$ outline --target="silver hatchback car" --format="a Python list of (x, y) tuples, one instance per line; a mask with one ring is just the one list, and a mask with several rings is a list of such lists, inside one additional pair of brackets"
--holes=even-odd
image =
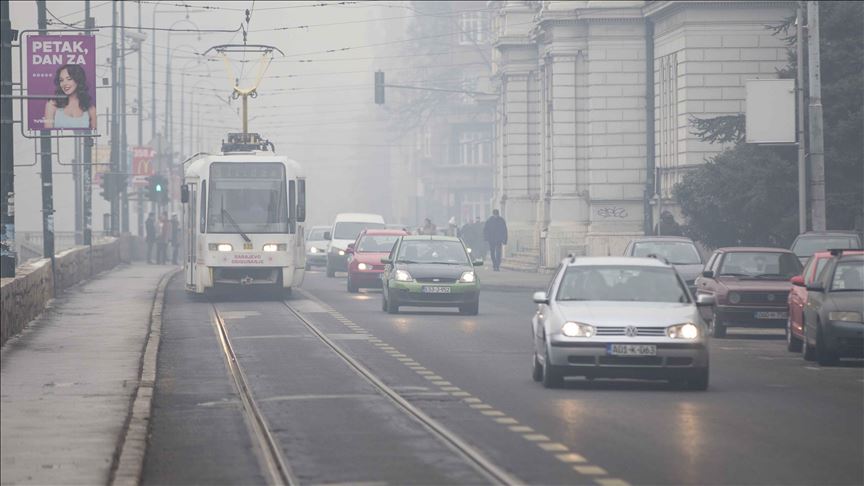
[(548, 388), (563, 387), (565, 376), (584, 376), (588, 378), (628, 378), (669, 380), (695, 390), (706, 390), (709, 382), (709, 360), (707, 327), (699, 311), (699, 307), (712, 305), (712, 296), (702, 296), (697, 304), (681, 278), (672, 266), (654, 258), (618, 257), (567, 258), (561, 263), (546, 292), (535, 292), (534, 300), (538, 307), (533, 319), (533, 379)]

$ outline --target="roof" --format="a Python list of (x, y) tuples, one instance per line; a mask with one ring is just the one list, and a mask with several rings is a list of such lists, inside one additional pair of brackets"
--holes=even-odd
[(398, 229), (377, 229), (372, 228), (361, 231), (361, 235), (380, 236), (384, 235), (391, 236), (399, 236), (406, 235), (410, 234), (406, 231)]
[(840, 236), (854, 236), (858, 234), (856, 231), (848, 230), (827, 230), (823, 231), (808, 231), (804, 233), (798, 235), (798, 237), (815, 236), (837, 235)]
[(313, 226), (307, 229), (310, 230), (328, 230), (332, 227), (329, 225), (320, 225), (316, 226)]
[(405, 235), (402, 240), (409, 241), (432, 241), (430, 240), (439, 241), (460, 241), (460, 239), (456, 237), (451, 236), (437, 235)]
[(693, 243), (693, 240), (687, 237), (679, 236), (665, 236), (659, 235), (657, 236), (646, 236), (632, 239), (631, 243), (645, 242), (650, 241), (681, 241), (686, 242)]
[(384, 219), (381, 215), (372, 213), (338, 213), (333, 221), (338, 222), (363, 222), (384, 224)]
[(562, 260), (562, 264), (570, 266), (636, 266), (657, 267), (670, 268), (672, 266), (659, 259), (643, 257), (577, 257), (575, 258), (566, 258)]
[[(831, 250), (826, 250), (822, 251), (814, 252), (811, 257), (819, 259), (820, 258), (829, 258), (833, 256)], [(842, 249), (842, 255), (864, 255), (864, 250), (850, 249)]]
[(790, 250), (785, 248), (767, 247), (724, 247), (722, 248), (718, 248), (717, 251), (728, 252), (755, 252), (778, 253), (788, 253), (795, 254)]

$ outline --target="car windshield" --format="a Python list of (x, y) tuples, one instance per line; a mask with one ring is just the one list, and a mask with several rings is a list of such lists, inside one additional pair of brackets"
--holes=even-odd
[(832, 291), (864, 291), (864, 261), (851, 261), (847, 262), (840, 262), (837, 266), (835, 270), (830, 289)]
[(693, 243), (680, 241), (647, 241), (634, 244), (633, 256), (640, 257), (646, 257), (650, 255), (656, 255), (663, 258), (670, 264), (683, 265), (697, 265), (703, 263), (700, 255)]
[(801, 273), (802, 268), (800, 262), (793, 254), (782, 252), (730, 252), (724, 256), (718, 275), (775, 279), (788, 279)]
[(365, 252), (388, 253), (392, 250), (393, 245), (399, 237), (395, 235), (366, 235), (360, 239), (356, 252)]
[(690, 301), (687, 291), (678, 280), (673, 269), (665, 267), (615, 266), (574, 266), (568, 268), (560, 283), (557, 296), (557, 301), (632, 301), (655, 302), (686, 303)]
[(853, 236), (839, 236), (823, 236), (801, 237), (795, 243), (792, 250), (798, 257), (810, 257), (814, 252), (823, 251), (830, 249), (844, 249), (855, 248), (857, 245), (857, 239)]
[(333, 239), (340, 240), (355, 240), (361, 231), (365, 229), (383, 229), (385, 224), (373, 222), (339, 222), (335, 224)]
[(466, 250), (461, 242), (448, 240), (406, 240), (400, 247), (396, 262), (426, 263), (447, 264), (470, 265)]
[(311, 241), (320, 241), (324, 240), (324, 234), (326, 231), (326, 229), (311, 229), (307, 235), (306, 240)]
[(289, 228), (288, 199), (285, 188), (285, 171), (283, 165), (276, 163), (254, 163), (232, 164), (219, 162), (211, 165), (208, 221), (208, 232), (219, 233), (245, 232), (252, 233), (287, 233)]

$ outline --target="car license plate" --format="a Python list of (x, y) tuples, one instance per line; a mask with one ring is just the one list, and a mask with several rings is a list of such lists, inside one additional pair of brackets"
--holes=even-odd
[(755, 312), (755, 319), (788, 319), (788, 312), (770, 312), (764, 311), (762, 312)]
[(607, 347), (607, 354), (615, 356), (656, 356), (657, 352), (656, 345), (619, 344), (609, 344)]
[(443, 294), (452, 292), (450, 286), (423, 286), (421, 290), (425, 293)]

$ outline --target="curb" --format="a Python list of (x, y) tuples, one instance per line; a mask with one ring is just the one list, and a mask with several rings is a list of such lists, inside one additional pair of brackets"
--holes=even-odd
[(176, 269), (163, 275), (160, 280), (155, 293), (150, 315), (148, 336), (142, 356), (138, 384), (118, 447), (115, 453), (115, 462), (108, 480), (108, 485), (136, 485), (140, 483), (146, 451), (149, 425), (156, 374), (157, 355), (160, 342), (165, 290), (169, 282), (180, 270)]

